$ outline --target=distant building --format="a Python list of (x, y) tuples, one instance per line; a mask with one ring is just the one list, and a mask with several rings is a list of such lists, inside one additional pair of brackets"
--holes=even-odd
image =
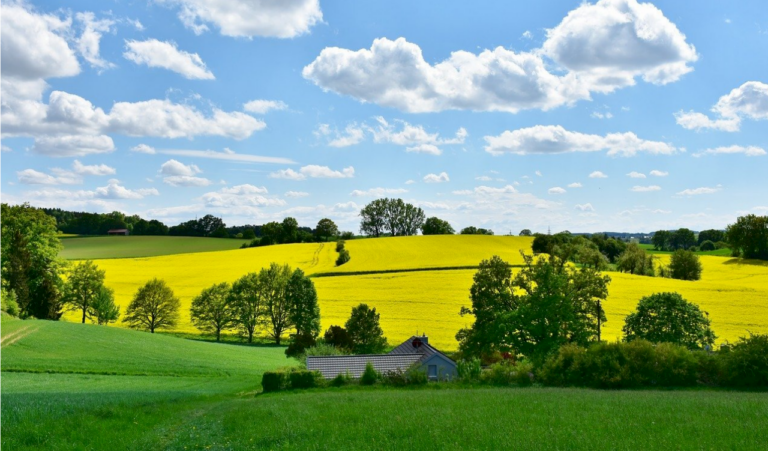
[(107, 231), (108, 235), (122, 235), (126, 236), (129, 235), (129, 230), (127, 229), (112, 229)]
[(307, 369), (313, 371), (319, 371), (325, 379), (332, 379), (340, 374), (348, 374), (353, 378), (360, 378), (364, 371), (367, 363), (370, 362), (379, 373), (385, 374), (390, 371), (405, 371), (414, 366), (425, 371), (430, 380), (453, 379), (456, 375), (456, 363), (445, 355), (430, 345), (426, 336), (413, 336), (387, 354), (336, 356), (307, 356)]

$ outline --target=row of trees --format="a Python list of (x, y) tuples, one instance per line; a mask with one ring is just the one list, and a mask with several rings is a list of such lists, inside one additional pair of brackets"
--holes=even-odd
[(126, 215), (120, 212), (101, 213), (76, 212), (63, 210), (58, 209), (42, 209), (49, 216), (55, 218), (58, 230), (64, 233), (87, 235), (105, 235), (111, 229), (128, 229), (133, 235), (165, 235), (169, 234), (169, 227), (157, 220), (146, 220), (137, 215)]
[(360, 229), (362, 233), (371, 236), (378, 237), (384, 234), (389, 234), (393, 236), (409, 236), (418, 234), (425, 222), (425, 215), (422, 209), (400, 199), (393, 199), (386, 198), (375, 200), (366, 205), (360, 212), (361, 222)]
[[(681, 249), (688, 249), (696, 245), (697, 245), (696, 235), (692, 230), (685, 228), (681, 228), (675, 231), (660, 230), (654, 233), (651, 240), (655, 250), (666, 251)], [(705, 237), (711, 232), (718, 232), (713, 230), (711, 231), (705, 231)]]

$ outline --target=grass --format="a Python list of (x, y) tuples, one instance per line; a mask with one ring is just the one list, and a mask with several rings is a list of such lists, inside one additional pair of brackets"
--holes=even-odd
[[(727, 257), (731, 256), (732, 251), (728, 248), (723, 248), (710, 251), (700, 251), (694, 252), (698, 255), (703, 256), (716, 256)], [(639, 244), (640, 247), (650, 254), (670, 255), (675, 251), (662, 251), (656, 250), (652, 244)]]
[(178, 254), (227, 250), (236, 249), (250, 240), (195, 237), (155, 236), (102, 236), (82, 237), (72, 236), (61, 240), (63, 248), (59, 256), (68, 260), (74, 260), (145, 257)]

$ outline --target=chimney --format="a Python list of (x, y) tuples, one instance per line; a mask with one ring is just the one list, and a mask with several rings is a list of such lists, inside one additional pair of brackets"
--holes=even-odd
[(425, 335), (423, 335), (418, 338), (425, 344), (429, 344), (428, 339), (429, 338)]

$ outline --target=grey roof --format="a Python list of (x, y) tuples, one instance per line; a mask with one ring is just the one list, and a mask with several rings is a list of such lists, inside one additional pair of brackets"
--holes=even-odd
[(396, 354), (372, 355), (330, 356), (308, 356), (306, 364), (308, 370), (314, 371), (318, 371), (327, 379), (331, 379), (340, 374), (345, 374), (348, 372), (352, 378), (360, 378), (363, 373), (366, 366), (367, 362), (371, 362), (373, 366), (378, 372), (383, 373), (390, 371), (395, 371), (399, 369), (405, 371), (415, 363), (421, 360), (424, 355), (419, 353), (400, 353)]
[[(392, 355), (418, 353), (422, 355), (421, 361), (425, 361), (433, 355), (435, 354), (439, 354), (451, 361), (447, 356), (428, 344), (426, 337), (413, 336), (392, 350), (389, 354)], [(417, 340), (422, 343), (419, 347), (414, 347), (414, 343)]]

